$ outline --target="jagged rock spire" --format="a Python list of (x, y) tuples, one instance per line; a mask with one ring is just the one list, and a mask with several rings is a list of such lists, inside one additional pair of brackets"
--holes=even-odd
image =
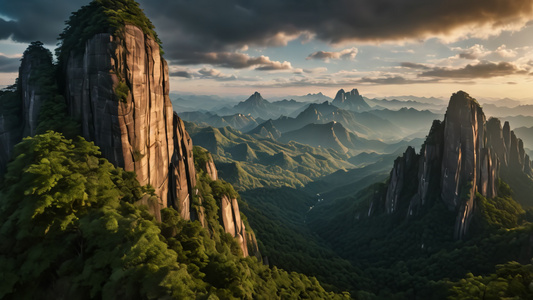
[[(454, 236), (459, 239), (463, 238), (468, 232), (471, 221), (475, 211), (475, 194), (479, 193), (488, 198), (497, 197), (498, 183), (502, 168), (508, 173), (517, 172), (527, 177), (531, 175), (531, 163), (524, 150), (522, 141), (515, 136), (507, 121), (502, 128), (500, 120), (494, 119), (487, 120), (478, 102), (462, 90), (452, 95), (443, 123), (435, 120), (420, 154), (415, 154), (413, 148), (408, 148), (403, 157), (397, 159), (392, 170), (385, 197), (381, 200), (383, 204), (377, 203), (371, 207), (385, 207), (383, 212), (404, 214), (408, 218), (421, 212), (421, 208), (436, 201), (441, 201), (452, 211), (456, 212), (456, 219)], [(438, 199), (431, 198), (435, 194), (430, 191), (437, 191)]]

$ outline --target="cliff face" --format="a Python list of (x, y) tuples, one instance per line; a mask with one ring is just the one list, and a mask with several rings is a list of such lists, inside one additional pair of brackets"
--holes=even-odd
[[(496, 119), (487, 120), (477, 101), (461, 91), (452, 96), (443, 122), (435, 121), (420, 154), (416, 154), (412, 148), (408, 148), (403, 157), (397, 159), (392, 170), (383, 206), (385, 214), (400, 213), (408, 217), (419, 214), (422, 208), (435, 201), (442, 201), (449, 209), (457, 213), (454, 236), (461, 239), (468, 231), (469, 225), (475, 210), (475, 194), (479, 193), (488, 198), (497, 197), (498, 181), (502, 168), (507, 172), (517, 172), (531, 176), (531, 163), (524, 150), (522, 141), (511, 131), (508, 122), (502, 127), (500, 121)], [(373, 208), (381, 205), (372, 203)]]
[(5, 172), (9, 159), (11, 158), (14, 145), (21, 141), (22, 137), (22, 125), (23, 127), (22, 107), (18, 93), (14, 92), (7, 92), (0, 95), (0, 177)]
[[(220, 209), (218, 217), (220, 223), (226, 233), (228, 233), (236, 239), (245, 257), (250, 255), (255, 255), (261, 258), (254, 232), (249, 229), (247, 229), (242, 219), (237, 198), (231, 193), (224, 192), (220, 195), (215, 195), (216, 200)], [(198, 168), (205, 172), (204, 180), (211, 182), (219, 180), (218, 173), (212, 157), (210, 153), (203, 149), (197, 149), (198, 153), (201, 158), (196, 161)], [(208, 227), (205, 217), (205, 210), (202, 205), (203, 201), (201, 192), (198, 194), (200, 205), (196, 205), (191, 219), (200, 221), (203, 227)], [(201, 176), (199, 180), (203, 180)]]
[(65, 69), (67, 103), (72, 117), (80, 122), (83, 136), (100, 147), (103, 156), (115, 165), (136, 173), (141, 185), (151, 184), (160, 200), (153, 210), (154, 214), (158, 215), (161, 208), (171, 205), (180, 211), (183, 218), (190, 219), (190, 194), (195, 184), (195, 172), (192, 157), (192, 142), (185, 130), (182, 121), (174, 114), (169, 97), (168, 68), (166, 62), (160, 55), (160, 48), (156, 41), (145, 35), (140, 28), (126, 24), (121, 37), (109, 34), (97, 34), (86, 43), (85, 50), (80, 54), (70, 53)]
[(486, 119), (478, 103), (463, 92), (458, 92), (452, 96), (447, 111), (444, 123), (444, 142), (441, 175), (441, 200), (451, 209), (458, 209), (458, 213), (455, 228), (455, 237), (461, 238), (467, 231), (474, 208), (475, 193), (479, 192), (489, 198), (496, 196), (496, 179), (494, 175), (498, 172), (499, 160), (492, 154), (493, 150), (487, 147)]
[(237, 199), (233, 198), (231, 199), (224, 195), (221, 200), (221, 208), (220, 206), (222, 220), (222, 224), (226, 232), (232, 235), (236, 239), (240, 246), (244, 256), (246, 257), (249, 255), (248, 250), (248, 245), (244, 222), (241, 219), (239, 207)]
[(46, 96), (44, 91), (45, 87), (43, 85), (54, 81), (53, 78), (39, 78), (49, 74), (54, 68), (50, 51), (42, 47), (42, 43), (38, 42), (33, 42), (24, 53), (19, 70), (18, 86), (14, 87), (12, 91), (5, 91), (0, 94), (0, 176), (4, 173), (8, 161), (11, 157), (14, 145), (20, 142), (23, 137), (35, 135), (38, 124), (39, 113)]
[(35, 84), (35, 78), (32, 78), (32, 74), (34, 74), (36, 69), (43, 67), (47, 67), (52, 68), (53, 66), (51, 61), (45, 61), (38, 56), (34, 55), (28, 55), (21, 61), (21, 65), (19, 69), (19, 80), (21, 85), (23, 114), (24, 118), (23, 132), (23, 136), (31, 136), (35, 135), (39, 113), (43, 100), (40, 84)]

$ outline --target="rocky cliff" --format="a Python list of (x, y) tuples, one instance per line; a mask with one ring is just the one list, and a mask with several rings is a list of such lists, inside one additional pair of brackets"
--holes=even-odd
[[(242, 219), (237, 198), (237, 194), (229, 184), (219, 180), (217, 170), (213, 159), (210, 153), (206, 150), (198, 146), (194, 148), (195, 158), (195, 164), (198, 170), (199, 182), (203, 181), (210, 185), (219, 208), (218, 219), (224, 230), (236, 239), (245, 257), (251, 255), (255, 255), (261, 258), (254, 232), (249, 228), (247, 228), (243, 219)], [(206, 200), (202, 190), (196, 195), (199, 203), (194, 208), (194, 212), (192, 218), (199, 221), (205, 227), (209, 227), (206, 217), (206, 211), (203, 204)]]
[[(410, 146), (403, 156), (396, 160), (390, 176), (384, 202), (384, 213), (390, 214), (395, 213), (405, 214), (406, 218), (419, 214), (423, 207), (436, 201), (442, 201), (450, 211), (457, 213), (454, 236), (462, 239), (468, 232), (470, 222), (474, 214), (476, 205), (475, 198), (477, 192), (488, 198), (497, 197), (498, 183), (504, 169), (505, 174), (518, 172), (526, 177), (531, 175), (531, 163), (524, 150), (522, 141), (511, 131), (508, 122), (502, 127), (500, 121), (496, 119), (487, 120), (479, 104), (465, 92), (460, 91), (452, 95), (443, 123), (435, 120), (419, 155)], [(370, 206), (376, 207), (381, 206), (377, 203)]]
[(11, 157), (14, 145), (20, 142), (23, 137), (35, 135), (38, 124), (40, 110), (44, 100), (48, 97), (47, 93), (55, 84), (53, 77), (54, 66), (52, 62), (52, 55), (50, 51), (43, 47), (42, 42), (32, 42), (24, 53), (19, 70), (18, 83), (0, 93), (0, 176), (4, 173), (8, 161)]
[(66, 94), (70, 115), (81, 123), (82, 135), (100, 147), (103, 156), (115, 165), (136, 173), (141, 185), (151, 184), (160, 201), (150, 209), (157, 215), (161, 208), (171, 205), (180, 211), (183, 218), (190, 219), (190, 195), (195, 184), (195, 173), (192, 155), (192, 142), (184, 127), (183, 123), (173, 111), (169, 96), (168, 68), (166, 62), (160, 55), (160, 47), (154, 39), (148, 36), (138, 27), (126, 24), (120, 36), (106, 33), (98, 34), (88, 40), (82, 52), (71, 52), (65, 65)]
[[(147, 196), (138, 203), (147, 205), (157, 219), (161, 220), (160, 209), (171, 206), (178, 210), (183, 219), (199, 220), (204, 227), (208, 227), (205, 219), (206, 211), (203, 207), (195, 208), (194, 198), (198, 199), (197, 177), (191, 138), (185, 129), (184, 123), (173, 110), (169, 97), (169, 79), (167, 62), (162, 58), (160, 46), (151, 24), (134, 1), (127, 2), (127, 7), (122, 7), (124, 3), (93, 1), (71, 17), (66, 30), (61, 35), (59, 54), (59, 77), (63, 81), (59, 84), (63, 90), (59, 91), (51, 53), (38, 42), (32, 43), (24, 55), (20, 69), (19, 84), (0, 92), (0, 175), (2, 175), (14, 145), (21, 141), (22, 137), (50, 129), (61, 130), (61, 122), (56, 122), (58, 117), (70, 120), (61, 109), (66, 108), (69, 116), (79, 124), (82, 136), (99, 147), (102, 155), (114, 165), (136, 173), (139, 184), (152, 186), (156, 197)], [(237, 239), (245, 256), (248, 256), (248, 243), (252, 249), (258, 249), (252, 230), (245, 230), (245, 222), (241, 219), (236, 194), (230, 185), (231, 192), (219, 197), (220, 223), (225, 231)], [(218, 181), (218, 174), (212, 158), (209, 153), (205, 165), (199, 167), (205, 170), (211, 181)], [(93, 19), (103, 18), (99, 24), (81, 34), (75, 26), (90, 26)], [(140, 27), (132, 25), (125, 21), (116, 23), (120, 18), (142, 20)], [(62, 113), (60, 117), (54, 116), (55, 112)], [(107, 17), (109, 24), (104, 24)], [(210, 207), (214, 212), (217, 207)], [(113, 14), (112, 18), (105, 14)]]

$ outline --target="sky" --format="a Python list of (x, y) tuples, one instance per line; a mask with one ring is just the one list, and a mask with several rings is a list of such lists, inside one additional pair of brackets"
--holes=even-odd
[[(341, 88), (348, 90), (357, 87), (361, 94), (371, 97), (406, 95), (447, 98), (454, 92), (462, 89), (477, 98), (510, 98), (533, 104), (533, 0), (137, 0), (152, 21), (163, 44), (166, 59), (169, 63), (172, 92), (211, 95), (248, 95), (258, 90), (263, 96), (299, 95), (321, 92), (331, 97)], [(0, 0), (0, 86), (12, 84), (16, 78), (21, 56), (29, 43), (39, 40), (53, 50), (70, 14), (91, 1), (88, 0)]]

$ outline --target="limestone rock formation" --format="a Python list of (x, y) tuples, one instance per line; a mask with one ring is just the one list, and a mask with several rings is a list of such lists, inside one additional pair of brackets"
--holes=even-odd
[(345, 92), (344, 89), (340, 89), (337, 93), (332, 103), (334, 105), (340, 108), (356, 111), (362, 111), (369, 110), (370, 107), (359, 93), (357, 89), (353, 89), (349, 92)]
[(115, 165), (136, 173), (141, 185), (150, 184), (161, 201), (152, 209), (156, 216), (161, 208), (171, 205), (180, 211), (183, 218), (190, 219), (190, 194), (195, 184), (194, 163), (192, 159), (192, 142), (185, 130), (182, 121), (174, 114), (169, 97), (168, 67), (165, 60), (161, 57), (158, 43), (134, 25), (125, 25), (122, 36), (118, 36), (106, 33), (98, 34), (87, 41), (84, 51), (80, 53), (71, 52), (65, 67), (66, 93), (70, 115), (81, 123), (82, 135), (100, 147), (103, 156)]
[(384, 204), (372, 203), (368, 214), (378, 212), (374, 207), (384, 207), (382, 212), (389, 214), (396, 213), (404, 214), (408, 217), (419, 214), (423, 207), (436, 201), (442, 201), (450, 211), (456, 211), (455, 237), (459, 239), (466, 235), (475, 210), (475, 194), (479, 193), (488, 198), (497, 197), (498, 180), (501, 176), (501, 169), (507, 172), (519, 172), (527, 176), (531, 176), (531, 162), (525, 153), (522, 141), (515, 136), (507, 121), (502, 128), (500, 120), (494, 119), (487, 121), (480, 105), (465, 92), (460, 91), (452, 95), (443, 123), (435, 120), (419, 155), (410, 146), (403, 156), (397, 159), (392, 170), (385, 197), (381, 200)]

